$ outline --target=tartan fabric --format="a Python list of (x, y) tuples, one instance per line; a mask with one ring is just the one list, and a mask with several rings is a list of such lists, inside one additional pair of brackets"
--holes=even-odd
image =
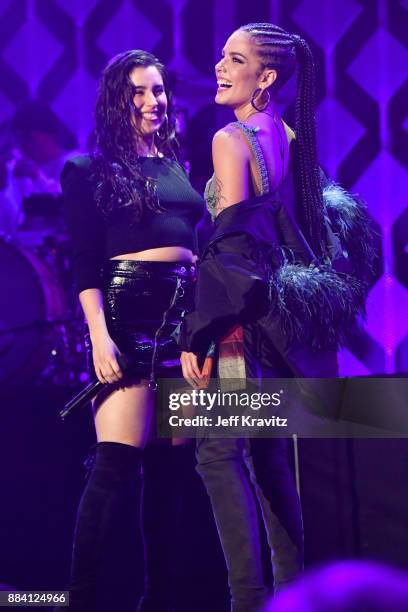
[(235, 390), (245, 388), (246, 380), (246, 372), (244, 354), (244, 336), (242, 326), (236, 325), (220, 341), (218, 349), (218, 377), (220, 381), (221, 390)]

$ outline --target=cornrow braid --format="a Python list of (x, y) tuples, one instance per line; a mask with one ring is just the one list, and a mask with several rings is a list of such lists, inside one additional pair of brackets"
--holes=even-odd
[(303, 229), (312, 248), (317, 257), (324, 259), (327, 254), (325, 235), (324, 209), (316, 140), (315, 99), (315, 77), (312, 53), (306, 41), (297, 35), (293, 35), (278, 26), (267, 23), (250, 23), (238, 29), (247, 33), (253, 38), (261, 64), (261, 70), (269, 68), (276, 69), (277, 77), (270, 90), (277, 91), (293, 75), (297, 65), (297, 90), (295, 108), (295, 130), (296, 134), (295, 153), (295, 177)]

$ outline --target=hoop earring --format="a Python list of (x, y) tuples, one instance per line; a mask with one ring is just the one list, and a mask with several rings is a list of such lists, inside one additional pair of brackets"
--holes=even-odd
[[(254, 91), (251, 98), (251, 104), (254, 109), (258, 112), (263, 112), (268, 106), (270, 102), (271, 98), (270, 94), (268, 90), (268, 89), (263, 90), (260, 88), (258, 88), (254, 90)], [(268, 97), (266, 102), (263, 106), (262, 108), (256, 105), (255, 103), (255, 99), (257, 96), (259, 92), (266, 93)]]
[[(168, 116), (166, 112), (165, 116), (164, 121), (160, 128), (157, 132), (157, 135), (160, 140), (164, 140), (167, 138), (168, 134)], [(159, 133), (164, 129), (164, 135)]]

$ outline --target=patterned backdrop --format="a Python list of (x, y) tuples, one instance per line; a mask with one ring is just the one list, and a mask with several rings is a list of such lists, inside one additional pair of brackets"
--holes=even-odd
[[(213, 66), (228, 35), (237, 26), (250, 21), (272, 21), (305, 37), (312, 46), (318, 70), (318, 126), (321, 163), (331, 176), (365, 199), (378, 230), (382, 259), (377, 268), (377, 278), (371, 289), (365, 330), (357, 333), (341, 356), (342, 374), (362, 374), (408, 370), (408, 211), (406, 191), (407, 139), (407, 75), (408, 57), (405, 34), (408, 30), (408, 2), (404, 0), (285, 0), (281, 2), (270, 0), (200, 0), (0, 0), (1, 35), (0, 40), (0, 128), (4, 139), (10, 119), (19, 104), (29, 98), (39, 98), (52, 108), (70, 135), (76, 139), (79, 150), (86, 150), (92, 126), (92, 113), (98, 76), (108, 59), (118, 52), (131, 48), (143, 48), (156, 54), (175, 72), (177, 101), (181, 116), (185, 119), (186, 146), (193, 181), (200, 188), (211, 173), (210, 142), (215, 129), (232, 118), (213, 105), (214, 89)], [(291, 122), (293, 109), (288, 102), (293, 93), (289, 86), (280, 97), (286, 121)]]

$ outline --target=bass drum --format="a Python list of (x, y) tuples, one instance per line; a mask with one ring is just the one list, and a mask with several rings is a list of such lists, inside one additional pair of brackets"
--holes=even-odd
[(15, 244), (0, 239), (0, 383), (18, 384), (41, 381), (43, 373), (49, 365), (58, 326), (67, 314), (68, 308), (63, 288), (57, 277), (41, 260), (39, 256)]

